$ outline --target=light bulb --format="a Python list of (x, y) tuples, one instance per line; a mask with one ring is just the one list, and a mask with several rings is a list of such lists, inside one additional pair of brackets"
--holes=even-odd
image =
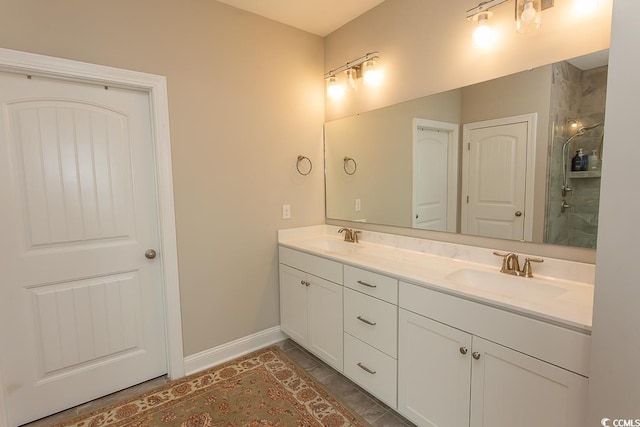
[(524, 6), (523, 11), (521, 15), (521, 20), (526, 23), (532, 23), (535, 18), (537, 13), (535, 9), (533, 4), (533, 0), (526, 0)]
[(542, 22), (541, 5), (541, 0), (517, 0), (516, 7), (516, 29), (518, 33), (531, 33), (537, 31), (540, 27)]
[(478, 25), (473, 34), (473, 44), (477, 47), (483, 49), (487, 49), (492, 48), (496, 41), (496, 36), (493, 30), (488, 23), (488, 13), (483, 13), (478, 16)]
[(376, 66), (376, 62), (373, 60), (368, 60), (363, 63), (362, 68), (362, 74), (364, 82), (367, 86), (373, 86), (371, 87), (379, 86), (382, 82), (382, 73)]
[(356, 80), (357, 74), (355, 69), (351, 68), (352, 69), (347, 69), (345, 73), (346, 73), (347, 85), (347, 90), (355, 90), (356, 88)]
[(330, 98), (335, 99), (343, 99), (346, 89), (344, 85), (339, 83), (336, 76), (330, 76), (327, 80), (327, 94)]

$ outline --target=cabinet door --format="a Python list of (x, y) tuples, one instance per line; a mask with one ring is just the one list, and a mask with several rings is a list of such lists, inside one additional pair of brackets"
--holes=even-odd
[(339, 371), (343, 371), (343, 287), (334, 283), (312, 276), (308, 276), (311, 284), (307, 289), (308, 293), (308, 338), (307, 345), (312, 352)]
[(483, 339), (474, 336), (473, 341), (473, 351), (480, 357), (472, 362), (471, 427), (540, 427), (581, 427), (586, 425), (586, 408), (588, 379), (579, 375)]
[(280, 321), (282, 331), (288, 335), (295, 341), (302, 345), (307, 345), (307, 274), (282, 264), (280, 264)]
[(398, 411), (419, 426), (438, 427), (469, 427), (469, 395), (471, 376), (471, 335), (459, 330), (429, 319), (401, 309), (399, 313), (399, 334)]

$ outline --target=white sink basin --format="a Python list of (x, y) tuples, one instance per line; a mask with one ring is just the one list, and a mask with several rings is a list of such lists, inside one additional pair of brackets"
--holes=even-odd
[(446, 280), (461, 287), (497, 296), (503, 299), (546, 300), (554, 298), (566, 292), (565, 288), (553, 284), (546, 281), (534, 278), (528, 278), (496, 272), (491, 272), (465, 268), (456, 271), (446, 276)]
[(303, 244), (312, 248), (318, 250), (326, 252), (349, 253), (354, 251), (358, 249), (358, 245), (351, 242), (346, 242), (342, 240), (334, 239), (313, 239), (305, 242)]

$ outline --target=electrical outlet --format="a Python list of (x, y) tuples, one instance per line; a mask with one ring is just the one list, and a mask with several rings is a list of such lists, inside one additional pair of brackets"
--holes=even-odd
[(355, 199), (355, 211), (357, 212), (361, 211), (361, 199)]
[(283, 204), (282, 207), (282, 218), (285, 219), (290, 219), (291, 217), (291, 208), (290, 204)]

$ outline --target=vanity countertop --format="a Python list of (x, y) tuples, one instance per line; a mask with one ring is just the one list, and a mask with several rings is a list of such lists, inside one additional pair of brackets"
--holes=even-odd
[(358, 267), (397, 277), (401, 280), (541, 320), (587, 333), (591, 331), (594, 285), (589, 283), (555, 278), (536, 274), (537, 263), (533, 266), (535, 277), (531, 279), (503, 274), (499, 272), (501, 261), (497, 256), (492, 264), (480, 263), (393, 246), (365, 241), (354, 243), (345, 242), (337, 235), (322, 233), (323, 227), (311, 227), (299, 233), (287, 231), (279, 234), (279, 245)]

